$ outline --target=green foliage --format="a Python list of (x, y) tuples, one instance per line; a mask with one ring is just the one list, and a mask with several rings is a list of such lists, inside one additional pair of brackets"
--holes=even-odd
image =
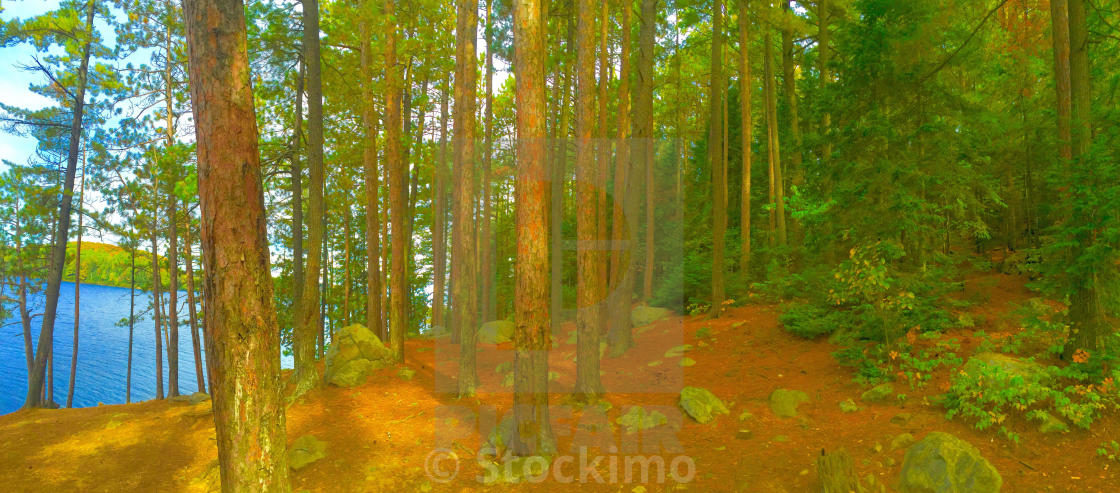
[(808, 339), (812, 339), (824, 335), (828, 335), (842, 328), (850, 327), (852, 320), (849, 312), (819, 306), (807, 303), (798, 303), (785, 309), (779, 319), (785, 329), (792, 334)]
[(961, 417), (972, 422), (976, 429), (983, 430), (995, 426), (1001, 435), (1015, 442), (1019, 442), (1019, 436), (1008, 427), (1007, 419), (1015, 413), (1029, 419), (1038, 419), (1042, 411), (1051, 412), (1068, 420), (1076, 426), (1086, 429), (1107, 410), (1120, 409), (1120, 393), (1115, 383), (1120, 377), (1120, 370), (1112, 369), (1116, 359), (1116, 354), (1103, 354), (1092, 356), (1086, 355), (1084, 361), (1076, 361), (1067, 366), (1040, 367), (1036, 372), (1013, 372), (997, 364), (988, 364), (982, 361), (971, 362), (953, 376), (943, 403), (947, 410), (947, 418)]
[(1106, 458), (1108, 461), (1120, 463), (1120, 442), (1113, 440), (1111, 441), (1102, 442), (1097, 449), (1097, 454), (1099, 457)]

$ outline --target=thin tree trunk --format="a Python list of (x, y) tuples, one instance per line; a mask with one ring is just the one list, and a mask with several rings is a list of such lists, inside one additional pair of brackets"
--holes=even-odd
[[(379, 261), (380, 243), (379, 232), (380, 228), (378, 195), (380, 187), (380, 181), (377, 168), (377, 119), (373, 105), (374, 95), (372, 84), (372, 59), (373, 55), (369, 27), (370, 19), (364, 17), (359, 26), (361, 41), (361, 67), (363, 90), (362, 120), (365, 137), (363, 141), (363, 166), (365, 183), (367, 284), (366, 315), (366, 326), (372, 331), (379, 334), (382, 323), (381, 276)], [(372, 5), (367, 4), (366, 13), (372, 11)]]
[(88, 5), (85, 27), (89, 37), (85, 40), (82, 52), (82, 60), (79, 67), (69, 139), (69, 145), (63, 186), (51, 249), (51, 253), (45, 297), (45, 304), (34, 363), (34, 367), (30, 373), (28, 390), (23, 408), (38, 408), (53, 404), (53, 384), (46, 389), (50, 394), (50, 402), (43, 402), (44, 382), (49, 359), (53, 360), (53, 333), (65, 261), (71, 218), (74, 185), (79, 151), (82, 137), (82, 127), (88, 72), (89, 60), (92, 48), (95, 9), (93, 5)]
[(286, 493), (290, 491), (285, 430), (285, 408), (281, 393), (280, 366), (280, 333), (275, 318), (258, 141), (246, 45), (245, 11), (241, 0), (198, 0), (185, 3), (190, 78), (198, 152), (198, 177), (206, 290), (207, 360), (212, 373), (213, 408), (222, 488), (225, 492), (245, 491)]
[(293, 288), (292, 303), (293, 327), (298, 327), (302, 320), (301, 310), (303, 298), (303, 287), (306, 282), (304, 268), (303, 240), (304, 228), (302, 190), (302, 164), (301, 160), (302, 146), (304, 72), (306, 63), (301, 60), (296, 81), (295, 108), (295, 120), (292, 138), (292, 153), (290, 173), (292, 220), (292, 249), (293, 261), (292, 282)]
[(727, 215), (726, 206), (727, 202), (726, 193), (727, 169), (724, 158), (723, 103), (722, 46), (722, 14), (723, 0), (714, 0), (713, 13), (713, 39), (711, 48), (710, 111), (710, 132), (708, 148), (711, 170), (711, 182), (713, 202), (713, 226), (712, 289), (711, 314), (717, 317), (721, 314), (725, 297), (724, 274), (724, 256)]
[(486, 62), (484, 83), (486, 88), (485, 103), (484, 140), (481, 187), (482, 210), (479, 225), (479, 242), (480, 314), (482, 322), (495, 319), (493, 294), (494, 286), (494, 277), (495, 244), (492, 230), (493, 212), (491, 187), (492, 175), (493, 133), (493, 120), (494, 116), (493, 105), (493, 60), (492, 31), (493, 0), (487, 0), (486, 5), (486, 23), (484, 27), (484, 33), (486, 45)]
[[(162, 323), (161, 313), (162, 309), (162, 297), (160, 291), (161, 278), (160, 273), (160, 264), (158, 254), (157, 240), (154, 231), (151, 236), (151, 252), (152, 280), (153, 312), (155, 329), (156, 359), (156, 387), (157, 399), (164, 399), (163, 374), (163, 354)], [(156, 228), (153, 225), (153, 232)]]
[(440, 122), (440, 134), (439, 153), (433, 180), (433, 249), (434, 267), (432, 317), (432, 326), (436, 333), (441, 333), (447, 326), (445, 311), (446, 285), (446, 265), (447, 243), (446, 202), (447, 140), (450, 95), (449, 88), (450, 76), (445, 76), (441, 85)]
[(180, 395), (178, 381), (178, 342), (179, 338), (178, 327), (178, 231), (178, 198), (172, 193), (168, 193), (168, 199), (171, 205), (169, 209), (169, 244), (168, 253), (169, 275), (168, 300), (169, 304), (168, 311), (168, 397), (174, 397)]
[[(608, 26), (610, 22), (609, 1), (599, 1), (599, 32), (597, 49), (599, 68), (597, 91), (597, 124), (595, 132), (595, 152), (597, 179), (596, 231), (595, 240), (607, 243), (610, 237), (607, 220), (607, 189), (610, 176), (609, 166), (611, 145), (608, 139), (609, 114), (608, 101), (608, 88), (610, 84), (610, 56), (607, 38)], [(599, 264), (596, 291), (605, 297), (608, 291), (610, 251), (600, 246), (592, 250)], [(600, 320), (598, 324), (601, 339), (605, 336), (607, 329), (607, 304), (599, 309)]]
[(198, 331), (193, 262), (191, 239), (191, 230), (188, 217), (188, 222), (185, 234), (185, 259), (187, 282), (187, 298), (190, 330), (191, 334), (198, 392), (206, 393), (206, 372), (202, 360), (202, 343)]
[(631, 3), (621, 1), (621, 31), (620, 78), (618, 94), (617, 157), (613, 195), (615, 202), (612, 220), (612, 250), (610, 274), (613, 287), (611, 292), (612, 306), (610, 310), (608, 341), (611, 356), (619, 357), (633, 345), (633, 337), (630, 319), (637, 251), (637, 197), (631, 184), (630, 99), (630, 81)]
[(514, 406), (516, 428), (511, 450), (516, 456), (543, 455), (556, 451), (548, 410), (548, 352), (550, 348), (549, 275), (548, 211), (549, 205), (548, 169), (546, 164), (545, 101), (545, 37), (540, 0), (518, 0), (514, 5), (514, 37), (518, 138), (516, 195), (517, 211), (517, 238), (515, 308), (516, 329), (514, 336), (515, 351)]
[(130, 283), (129, 326), (128, 354), (126, 368), (126, 403), (131, 403), (131, 385), (134, 335), (135, 315), (135, 295), (136, 279), (135, 275), (136, 267), (136, 252), (138, 244), (138, 239), (134, 226), (129, 239), (135, 243), (131, 243), (130, 256)]
[(389, 175), (388, 185), (390, 222), (393, 234), (391, 244), (391, 293), (389, 311), (390, 346), (397, 361), (403, 361), (403, 340), (407, 323), (408, 287), (406, 249), (406, 210), (405, 182), (407, 170), (402, 154), (401, 117), (401, 75), (397, 60), (395, 6), (396, 0), (385, 0), (385, 13), (387, 17), (385, 51), (386, 159)]
[[(820, 93), (825, 94), (832, 81), (831, 65), (831, 32), (829, 27), (831, 18), (829, 0), (818, 0), (818, 57), (820, 84)], [(832, 152), (832, 146), (830, 138), (831, 126), (831, 113), (826, 110), (822, 114), (820, 133), (822, 139), (821, 158), (822, 163), (827, 164), (830, 160)], [(828, 100), (823, 98), (823, 102), (827, 104)]]
[[(771, 203), (773, 207), (771, 214), (772, 232), (772, 239), (783, 248), (786, 244), (786, 230), (783, 186), (780, 153), (780, 144), (778, 132), (776, 84), (773, 66), (773, 45), (771, 33), (772, 28), (766, 27), (764, 41), (764, 77), (768, 139), (768, 165)], [(769, 12), (773, 10), (771, 4)]]
[[(782, 36), (783, 54), (783, 88), (788, 114), (791, 138), (793, 147), (789, 153), (789, 166), (787, 179), (791, 179), (795, 185), (800, 183), (803, 177), (802, 162), (802, 138), (796, 89), (796, 71), (794, 53), (793, 24), (789, 22), (783, 22)], [(790, 0), (784, 0), (783, 7), (783, 15), (792, 16)]]
[(315, 362), (317, 338), (322, 331), (322, 316), (320, 302), (320, 278), (324, 238), (323, 224), (325, 215), (324, 198), (323, 119), (318, 0), (303, 0), (303, 51), (306, 67), (308, 107), (309, 111), (308, 132), (309, 201), (307, 214), (311, 219), (308, 235), (307, 262), (299, 314), (300, 318), (295, 327), (293, 345), (295, 373), (293, 377), (295, 385), (289, 398), (295, 400), (316, 384), (318, 377)]
[(86, 156), (83, 152), (82, 176), (79, 187), (79, 197), (77, 210), (78, 222), (76, 245), (74, 284), (74, 314), (72, 350), (67, 395), (66, 408), (72, 408), (75, 389), (77, 360), (79, 344), (80, 298), (81, 276), (81, 257), (83, 226), (84, 183), (86, 174)]
[[(562, 91), (559, 109), (559, 127), (556, 132), (557, 136), (557, 156), (552, 173), (550, 209), (550, 297), (551, 331), (553, 335), (559, 335), (562, 321), (564, 264), (563, 259), (564, 246), (563, 227), (565, 184), (567, 177), (567, 166), (570, 120), (569, 121), (570, 92), (572, 63), (569, 57), (565, 57)], [(573, 44), (575, 25), (570, 16), (565, 18), (566, 34), (566, 50), (570, 51)]]
[(638, 82), (634, 108), (634, 135), (639, 151), (635, 157), (635, 161), (645, 172), (645, 255), (642, 299), (647, 303), (652, 299), (655, 261), (655, 209), (657, 190), (653, 170), (654, 161), (653, 146), (653, 99), (655, 40), (657, 17), (657, 0), (641, 0), (641, 6), (637, 70)]
[(478, 307), (475, 288), (477, 279), (475, 234), (473, 227), (475, 135), (477, 84), (475, 45), (477, 36), (477, 0), (457, 0), (456, 60), (455, 79), (454, 136), (455, 175), (453, 231), (452, 274), (453, 285), (452, 300), (453, 317), (452, 324), (460, 334), (460, 352), (458, 386), (460, 396), (472, 395), (478, 384), (476, 365), (476, 346), (477, 334), (475, 316)]
[(750, 39), (749, 0), (739, 0), (738, 26), (739, 44), (739, 55), (738, 59), (740, 78), (741, 160), (742, 170), (740, 207), (740, 231), (741, 243), (739, 265), (740, 275), (749, 278), (750, 274), (751, 248), (751, 177), (753, 151), (752, 147), (753, 139), (752, 83), (749, 57)]
[(600, 376), (599, 351), (602, 295), (600, 279), (603, 275), (599, 253), (591, 248), (598, 235), (598, 182), (600, 178), (592, 138), (594, 127), (594, 91), (595, 82), (594, 27), (595, 13), (592, 0), (578, 0), (576, 44), (577, 53), (576, 150), (578, 211), (577, 216), (577, 310), (577, 373), (575, 392), (577, 398), (590, 401), (596, 399), (603, 391)]

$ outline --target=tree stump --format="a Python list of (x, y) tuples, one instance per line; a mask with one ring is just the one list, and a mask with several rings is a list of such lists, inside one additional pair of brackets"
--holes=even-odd
[(822, 449), (821, 454), (817, 461), (818, 473), (822, 486), (820, 490), (824, 493), (861, 493), (862, 489), (853, 468), (853, 461), (850, 455), (843, 448), (829, 454)]

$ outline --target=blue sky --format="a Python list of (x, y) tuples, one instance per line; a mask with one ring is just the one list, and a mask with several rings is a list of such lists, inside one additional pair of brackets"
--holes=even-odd
[[(38, 74), (21, 70), (18, 65), (29, 62), (35, 51), (28, 43), (0, 48), (0, 102), (7, 104), (30, 108), (39, 108), (51, 104), (49, 100), (30, 91), (29, 86), (40, 81)], [(3, 10), (0, 14), (0, 20), (6, 22), (16, 18), (26, 18), (58, 8), (58, 0), (26, 0), (20, 1), (0, 0)], [(22, 137), (0, 132), (0, 159), (22, 164), (33, 154), (36, 144), (34, 139)], [(5, 166), (0, 164), (0, 170)]]

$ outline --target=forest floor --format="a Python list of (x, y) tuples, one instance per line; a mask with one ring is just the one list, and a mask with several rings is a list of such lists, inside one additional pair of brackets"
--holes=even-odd
[[(839, 366), (831, 355), (837, 348), (828, 342), (800, 340), (779, 328), (777, 306), (754, 305), (729, 309), (723, 318), (672, 317), (638, 330), (637, 346), (621, 358), (603, 358), (603, 377), (611, 406), (605, 413), (613, 424), (633, 404), (661, 412), (680, 430), (658, 438), (666, 466), (677, 456), (689, 457), (696, 469), (691, 482), (678, 484), (669, 476), (660, 484), (654, 473), (647, 484), (625, 483), (623, 464), (600, 461), (601, 483), (592, 475), (580, 482), (578, 457), (540, 484), (483, 486), (476, 478), (488, 472), (473, 457), (496, 421), (512, 406), (511, 390), (501, 382), (513, 353), (508, 344), (484, 347), (477, 360), (482, 383), (477, 398), (458, 400), (451, 395), (457, 347), (441, 340), (408, 340), (405, 366), (417, 372), (408, 380), (395, 368), (383, 369), (358, 388), (317, 388), (288, 410), (288, 443), (310, 433), (327, 444), (326, 457), (292, 474), (293, 491), (558, 491), (558, 482), (576, 482), (565, 487), (607, 492), (698, 491), (800, 492), (819, 489), (815, 460), (822, 450), (847, 449), (861, 478), (871, 475), (890, 492), (898, 481), (904, 450), (890, 450), (893, 438), (907, 432), (920, 439), (931, 431), (949, 432), (973, 444), (1003, 475), (1005, 492), (1057, 491), (1114, 492), (1120, 487), (1120, 465), (1096, 456), (1101, 442), (1120, 439), (1120, 415), (1105, 416), (1088, 431), (1077, 429), (1061, 435), (1042, 435), (1029, 423), (1012, 418), (1009, 427), (1023, 437), (1018, 446), (991, 430), (978, 431), (962, 420), (946, 421), (945, 410), (929, 401), (947, 386), (949, 374), (943, 370), (923, 389), (895, 388), (908, 398), (873, 404), (858, 402), (865, 388), (853, 382), (851, 369)], [(217, 484), (216, 451), (209, 401), (194, 405), (183, 402), (153, 401), (82, 409), (23, 411), (0, 417), (0, 469), (4, 491), (208, 491)], [(625, 430), (593, 426), (593, 406), (581, 410), (565, 398), (575, 376), (573, 338), (560, 338), (549, 365), (556, 377), (550, 402), (561, 455), (571, 452), (573, 441), (599, 444), (589, 455), (635, 453)], [(1019, 277), (985, 273), (968, 280), (969, 287), (991, 292), (986, 302), (972, 309), (985, 320), (981, 326), (944, 335), (960, 339), (964, 358), (978, 345), (973, 330), (995, 335), (1017, 330), (1010, 309), (1034, 296)], [(682, 386), (706, 387), (723, 401), (732, 412), (706, 425), (680, 415), (677, 403)], [(769, 407), (769, 394), (780, 388), (804, 391), (811, 399), (799, 406), (800, 418), (781, 419)], [(452, 457), (437, 457), (446, 448), (460, 458), (457, 477), (449, 484), (436, 481), (455, 469)], [(843, 414), (839, 402), (854, 398), (862, 409)], [(686, 352), (672, 349), (684, 344), (694, 347)], [(686, 357), (696, 362), (691, 367), (679, 364)]]

